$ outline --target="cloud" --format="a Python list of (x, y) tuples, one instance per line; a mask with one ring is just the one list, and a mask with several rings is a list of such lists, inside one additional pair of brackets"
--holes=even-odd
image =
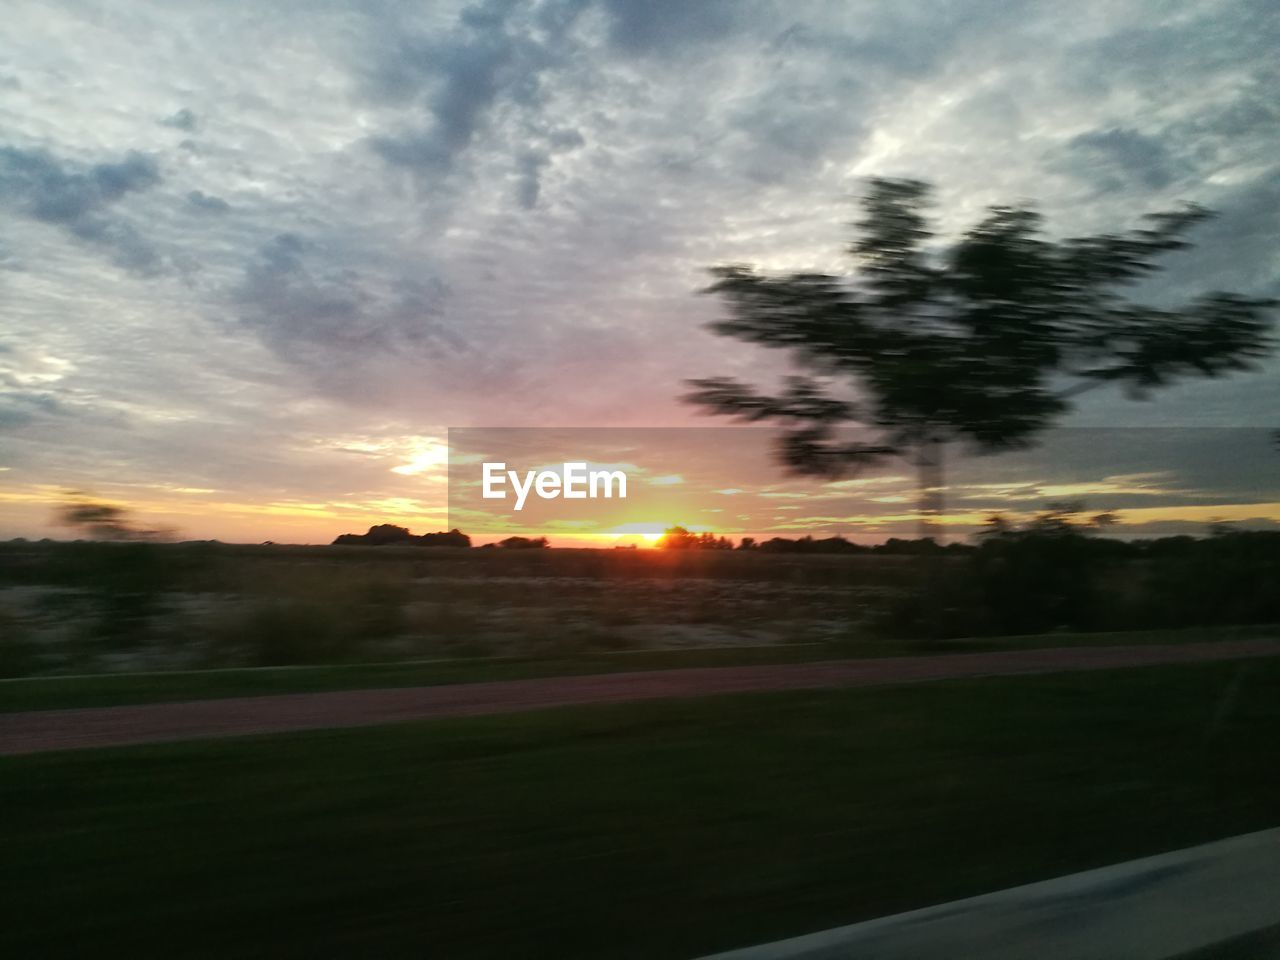
[(1093, 130), (1076, 136), (1067, 143), (1067, 151), (1071, 156), (1069, 162), (1077, 174), (1094, 182), (1102, 190), (1118, 190), (1134, 185), (1151, 190), (1157, 190), (1169, 185), (1174, 180), (1174, 164), (1165, 145), (1158, 140), (1134, 130), (1116, 127), (1106, 130)]
[(519, 205), (526, 210), (533, 209), (537, 204), (540, 192), (540, 174), (550, 161), (549, 156), (544, 151), (530, 150), (521, 154), (517, 161), (518, 178), (516, 195)]
[(183, 108), (159, 121), (160, 125), (190, 132), (195, 131), (198, 126), (198, 119), (195, 113), (187, 108)]
[[(390, 164), (440, 178), (451, 173), (460, 155), (470, 147), (495, 105), (504, 100), (529, 108), (539, 99), (539, 76), (554, 60), (552, 45), (507, 28), (514, 5), (506, 0), (489, 0), (462, 8), (452, 29), (442, 37), (414, 37), (401, 40), (389, 55), (382, 56), (370, 79), (370, 90), (377, 98), (420, 104), (426, 115), (426, 123), (397, 133), (375, 135), (369, 142), (375, 151)], [(568, 28), (568, 21), (561, 21), (553, 32), (561, 34)]]
[(579, 73), (596, 71), (574, 26), (589, 5), (578, 0), (546, 0), (540, 3), (515, 3), (510, 0), (480, 0), (462, 7), (443, 27), (428, 30), (403, 24), (391, 28), (399, 38), (392, 49), (378, 48), (375, 66), (364, 71), (363, 94), (384, 119), (362, 143), (393, 171), (407, 173), (422, 214), (439, 222), (449, 220), (456, 205), (467, 210), (467, 191), (496, 176), (508, 180), (507, 195), (519, 210), (532, 211), (543, 205), (545, 176), (562, 158), (585, 145), (580, 117), (554, 108), (557, 100), (579, 98)]
[(219, 214), (228, 212), (231, 208), (227, 202), (219, 197), (208, 195), (199, 190), (192, 190), (186, 196), (189, 205), (201, 212)]
[(63, 415), (67, 411), (64, 405), (53, 393), (42, 391), (25, 391), (5, 390), (0, 392), (0, 430), (8, 431), (18, 427), (27, 425), (37, 420)]
[(682, 0), (603, 0), (603, 6), (610, 18), (609, 41), (616, 48), (631, 54), (648, 54), (656, 52), (669, 52), (676, 48), (710, 42), (723, 37), (732, 30), (746, 12), (748, 5), (737, 0), (702, 0), (693, 4)]
[(0, 202), (12, 210), (42, 223), (62, 228), (81, 241), (104, 249), (118, 265), (137, 272), (151, 272), (158, 266), (158, 255), (132, 224), (116, 213), (114, 208), (129, 195), (153, 189), (161, 180), (158, 166), (152, 158), (130, 150), (120, 161), (99, 163), (80, 168), (62, 162), (44, 149), (24, 149), (0, 146)]
[(378, 390), (379, 383), (369, 364), (390, 359), (446, 363), (451, 355), (466, 348), (466, 341), (440, 321), (446, 288), (431, 278), (401, 279), (387, 286), (353, 268), (325, 268), (326, 252), (320, 245), (289, 232), (266, 243), (246, 266), (242, 280), (233, 293), (240, 325), (255, 334), (281, 360), (307, 371), (328, 387), (345, 394)]

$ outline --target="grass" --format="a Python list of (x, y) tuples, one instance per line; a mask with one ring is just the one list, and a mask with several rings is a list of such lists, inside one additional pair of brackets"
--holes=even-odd
[(1084, 567), (1042, 544), (1025, 557), (866, 555), (787, 555), (753, 551), (576, 550), (483, 550), (122, 543), (0, 543), (0, 677), (8, 678), (305, 666), (330, 667), (452, 659), (542, 661), (677, 649), (832, 644), (859, 656), (908, 649), (911, 639), (1043, 633), (1042, 646), (1066, 630), (1121, 630), (1278, 622), (1267, 546), (1216, 538), (1188, 553), (1112, 560), (1100, 553)]
[(0, 820), (7, 876), (5, 941), (14, 956), (103, 954), (184, 956), (575, 957), (679, 958), (797, 934), (1280, 824), (1280, 662), (1269, 660), (815, 693), (782, 693), (590, 708), (330, 732), (0, 759)]
[(855, 642), (735, 648), (593, 654), (553, 658), (470, 658), (414, 663), (379, 663), (304, 667), (109, 674), (0, 680), (0, 713), (24, 710), (87, 707), (351, 689), (364, 689), (507, 680), (628, 671), (765, 664), (866, 657), (928, 655), (1046, 647), (1203, 642), (1280, 636), (1280, 627), (1240, 627), (1105, 633), (1061, 634), (924, 642), (862, 639)]
[(911, 573), (911, 565), (865, 558), (825, 557), (774, 560), (726, 551), (553, 550), (527, 551), (368, 548), (232, 547), (142, 544), (0, 544), (0, 676), (11, 677), (221, 668), (331, 665), (469, 657), (545, 659), (633, 650), (821, 642), (861, 635), (875, 602)]

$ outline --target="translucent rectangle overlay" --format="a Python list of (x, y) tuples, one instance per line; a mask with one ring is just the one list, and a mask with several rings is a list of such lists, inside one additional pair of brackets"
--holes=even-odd
[[(941, 446), (942, 479), (923, 479), (909, 451), (836, 477), (803, 476), (782, 462), (779, 429), (751, 427), (585, 428), (450, 428), (449, 433), (449, 526), (466, 532), (478, 543), (546, 537), (552, 545), (624, 546), (652, 544), (672, 527), (717, 537), (842, 537), (863, 544), (919, 536), (925, 519), (943, 540), (963, 540), (982, 528), (993, 514), (1018, 523), (1048, 509), (1069, 509), (1080, 519), (1109, 513), (1108, 535), (1130, 538), (1205, 533), (1216, 523), (1247, 529), (1280, 529), (1280, 450), (1271, 431), (1253, 428), (1085, 428), (1052, 430), (1032, 449), (980, 455), (956, 442)], [(939, 508), (936, 514), (922, 514), (922, 502)], [(932, 497), (922, 497), (922, 484), (933, 484)]]

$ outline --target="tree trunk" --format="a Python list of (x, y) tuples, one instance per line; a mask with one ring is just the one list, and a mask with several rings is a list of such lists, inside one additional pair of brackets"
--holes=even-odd
[(937, 437), (928, 437), (919, 444), (916, 453), (919, 504), (918, 537), (932, 540), (936, 543), (941, 543), (942, 534), (941, 521), (945, 507), (944, 441)]

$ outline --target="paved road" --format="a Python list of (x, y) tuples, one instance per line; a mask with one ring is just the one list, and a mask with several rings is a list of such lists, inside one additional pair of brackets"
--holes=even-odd
[(1280, 957), (1280, 829), (1274, 829), (809, 935), (714, 955), (703, 960), (948, 960), (977, 956), (988, 960), (1256, 960)]
[(1247, 640), (1192, 644), (1056, 648), (928, 656), (634, 672), (408, 688), (374, 689), (220, 699), (101, 708), (48, 710), (0, 714), (0, 756), (263, 733), (364, 726), (423, 719), (517, 712), (569, 705), (597, 704), (766, 691), (835, 688), (991, 676), (1049, 673), (1280, 656), (1280, 640)]

